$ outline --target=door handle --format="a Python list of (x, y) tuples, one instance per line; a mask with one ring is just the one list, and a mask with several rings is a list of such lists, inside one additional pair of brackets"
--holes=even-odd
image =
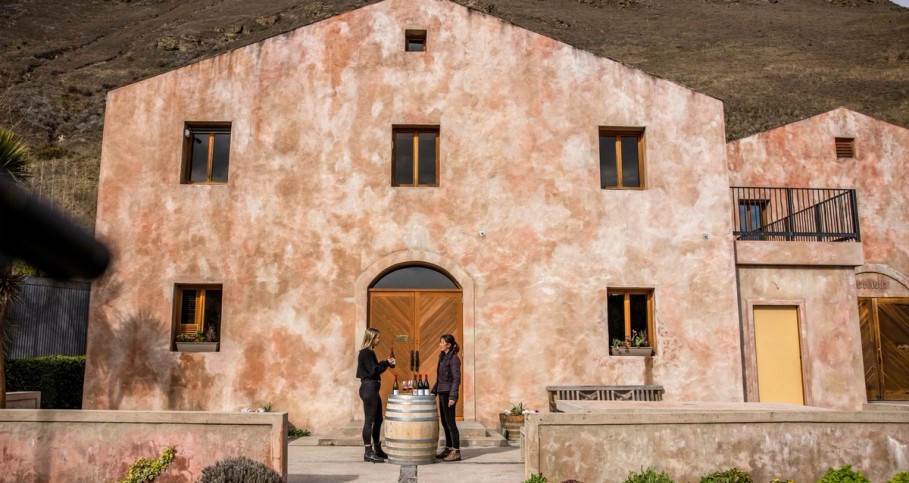
[(410, 353), (410, 371), (413, 372), (415, 367), (415, 357), (414, 350), (411, 350)]
[(416, 366), (419, 371), (420, 363), (420, 354), (418, 349), (416, 352)]

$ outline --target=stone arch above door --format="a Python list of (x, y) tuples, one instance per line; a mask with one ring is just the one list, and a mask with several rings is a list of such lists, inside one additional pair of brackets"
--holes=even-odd
[[(436, 267), (451, 277), (461, 287), (463, 302), (462, 322), (463, 326), (462, 357), (464, 368), (462, 375), (462, 387), (464, 402), (464, 420), (476, 420), (475, 376), (475, 286), (473, 278), (460, 266), (449, 258), (434, 252), (419, 250), (403, 250), (385, 256), (375, 261), (362, 271), (356, 281), (355, 294), (356, 316), (355, 333), (352, 338), (355, 354), (359, 349), (361, 336), (367, 327), (368, 315), (368, 292), (371, 284), (379, 277), (395, 267), (407, 265), (419, 264)], [(359, 399), (351, 410), (356, 420), (363, 417)]]
[(885, 264), (872, 264), (859, 267), (855, 269), (856, 289), (857, 297), (862, 298), (902, 298), (909, 297), (909, 277)]

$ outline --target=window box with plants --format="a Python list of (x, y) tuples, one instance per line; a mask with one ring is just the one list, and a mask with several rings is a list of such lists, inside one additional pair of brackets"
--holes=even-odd
[(611, 354), (614, 356), (651, 356), (653, 353), (653, 348), (650, 344), (646, 331), (632, 331), (631, 337), (626, 337), (624, 341), (620, 339), (614, 338), (611, 345)]
[(219, 348), (219, 343), (216, 335), (212, 327), (209, 327), (204, 334), (198, 331), (193, 333), (179, 334), (175, 338), (177, 352), (218, 352)]

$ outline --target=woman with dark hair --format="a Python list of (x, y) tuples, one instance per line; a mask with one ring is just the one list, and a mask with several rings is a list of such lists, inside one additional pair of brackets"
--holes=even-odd
[(380, 332), (374, 328), (368, 328), (365, 332), (361, 348), (358, 354), (358, 362), (356, 375), (361, 381), (359, 396), (363, 402), (364, 412), (364, 426), (362, 432), (362, 436), (365, 447), (364, 461), (375, 463), (383, 463), (388, 456), (381, 448), (380, 438), (383, 419), (382, 401), (379, 394), (380, 382), (380, 376), (389, 366), (393, 367), (395, 362), (394, 357), (379, 362), (374, 351), (380, 340)]
[(437, 380), (431, 392), (438, 395), (439, 410), (446, 441), (446, 447), (437, 454), (435, 458), (447, 461), (461, 461), (459, 432), (456, 424), (455, 415), (456, 404), (458, 399), (461, 376), (461, 363), (458, 353), (460, 348), (452, 334), (443, 334), (440, 339), (440, 353), (437, 370)]

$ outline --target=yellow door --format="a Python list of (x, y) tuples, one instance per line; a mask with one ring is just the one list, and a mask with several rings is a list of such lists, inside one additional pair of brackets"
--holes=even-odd
[(760, 402), (779, 402), (803, 405), (804, 401), (799, 326), (797, 307), (785, 306), (755, 306), (754, 311), (754, 326), (759, 398)]

